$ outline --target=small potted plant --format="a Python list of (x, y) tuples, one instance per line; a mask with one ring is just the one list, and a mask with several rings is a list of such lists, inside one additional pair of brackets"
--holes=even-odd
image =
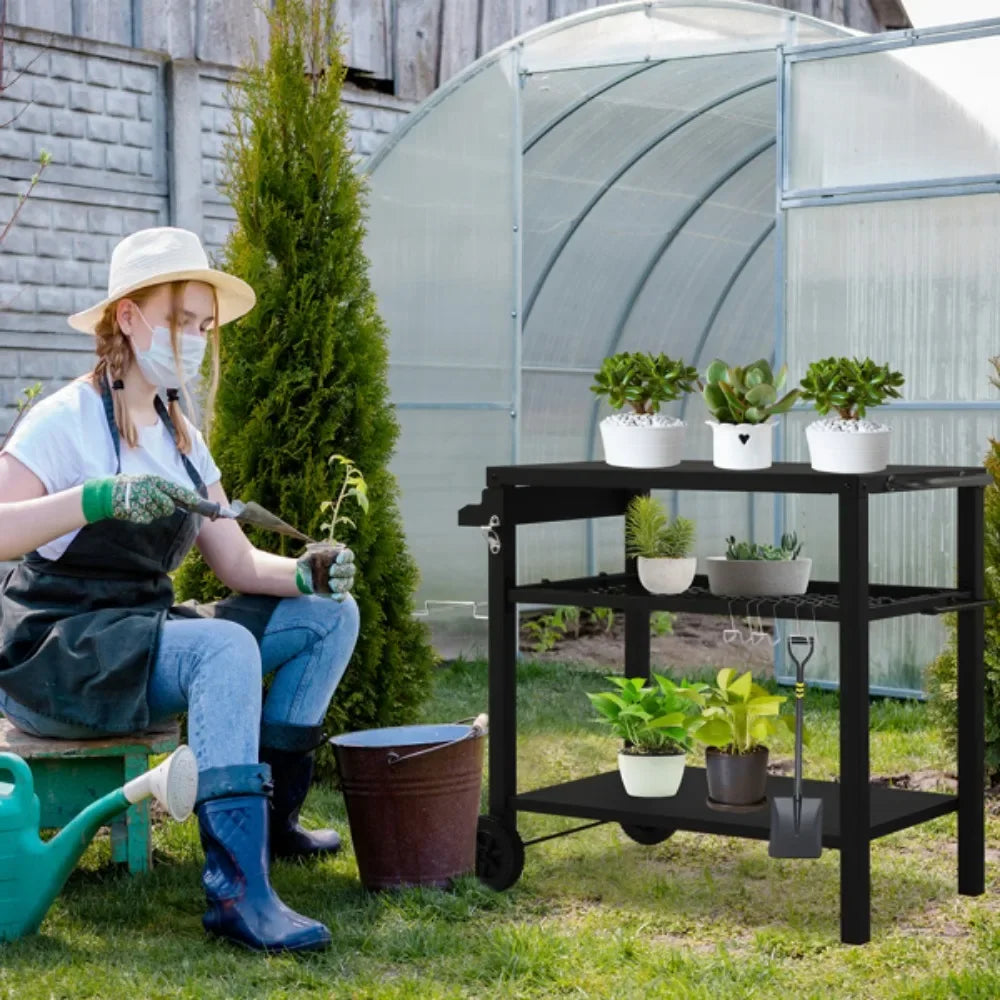
[(793, 389), (779, 399), (778, 394), (784, 385), (788, 369), (783, 365), (775, 376), (767, 360), (761, 359), (745, 368), (731, 366), (717, 358), (707, 367), (703, 395), (705, 403), (715, 419), (706, 421), (713, 431), (713, 464), (720, 468), (743, 470), (767, 468), (772, 464), (774, 424), (769, 421), (769, 417), (788, 411), (799, 396), (799, 389)]
[(888, 463), (891, 428), (865, 418), (867, 409), (901, 396), (898, 389), (905, 382), (901, 372), (891, 370), (888, 364), (878, 365), (869, 358), (831, 357), (811, 363), (801, 383), (801, 398), (812, 401), (815, 409), (824, 419), (812, 422), (805, 428), (812, 468), (821, 471), (847, 473), (868, 473), (884, 469)]
[(755, 683), (749, 671), (737, 677), (735, 669), (727, 667), (719, 671), (715, 683), (702, 694), (701, 725), (694, 732), (695, 739), (706, 746), (706, 775), (709, 805), (722, 809), (749, 810), (760, 808), (765, 804), (768, 754), (767, 742), (783, 724), (794, 730), (794, 721), (791, 716), (780, 716), (780, 706), (788, 699), (781, 695), (772, 695)]
[(795, 532), (783, 534), (779, 546), (737, 540), (732, 536), (727, 537), (727, 551), (725, 556), (709, 556), (705, 562), (710, 591), (714, 594), (728, 596), (768, 596), (775, 597), (806, 593), (811, 570), (811, 559), (799, 557), (802, 547)]
[(599, 425), (606, 462), (610, 465), (640, 468), (651, 468), (675, 465), (682, 460), (686, 424), (681, 420), (659, 413), (660, 404), (673, 401), (693, 389), (698, 382), (697, 370), (663, 354), (621, 352), (605, 359), (590, 388), (599, 397), (605, 397), (616, 413), (604, 418)]
[(638, 495), (629, 502), (625, 518), (626, 554), (637, 559), (637, 569), (640, 582), (649, 592), (659, 594), (679, 594), (689, 588), (695, 574), (697, 559), (690, 555), (694, 540), (695, 523), (680, 516), (671, 520), (662, 504), (650, 495)]
[(328, 460), (328, 464), (341, 470), (343, 477), (335, 500), (325, 500), (320, 505), (320, 510), (328, 515), (328, 520), (320, 524), (320, 531), (324, 533), (322, 541), (306, 544), (305, 552), (317, 554), (311, 559), (313, 593), (329, 593), (329, 570), (338, 555), (347, 546), (337, 536), (341, 527), (356, 528), (354, 521), (340, 512), (345, 500), (353, 499), (363, 513), (367, 513), (369, 506), (366, 482), (362, 474), (349, 458), (335, 453)]
[(702, 695), (707, 685), (682, 681), (679, 685), (663, 675), (653, 673), (651, 685), (642, 678), (606, 677), (615, 690), (587, 694), (597, 712), (624, 744), (618, 755), (618, 766), (626, 792), (636, 797), (663, 797), (675, 795), (683, 777), (686, 755), (692, 748), (691, 730), (702, 724), (700, 711)]

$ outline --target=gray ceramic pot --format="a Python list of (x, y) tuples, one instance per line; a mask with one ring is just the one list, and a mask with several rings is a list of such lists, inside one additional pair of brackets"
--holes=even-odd
[(763, 803), (766, 793), (768, 748), (762, 746), (748, 754), (730, 754), (709, 746), (706, 751), (706, 775), (709, 798), (716, 803), (734, 806), (750, 806)]
[(811, 558), (799, 558), (792, 560), (731, 560), (723, 556), (709, 556), (706, 561), (706, 569), (710, 590), (713, 594), (731, 596), (779, 596), (803, 594), (807, 591), (811, 567)]

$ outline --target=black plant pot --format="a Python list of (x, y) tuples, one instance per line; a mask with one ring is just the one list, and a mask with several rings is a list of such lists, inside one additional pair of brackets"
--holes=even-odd
[(763, 807), (766, 801), (766, 792), (768, 748), (762, 746), (747, 754), (733, 754), (711, 747), (706, 749), (706, 774), (709, 804), (747, 809)]

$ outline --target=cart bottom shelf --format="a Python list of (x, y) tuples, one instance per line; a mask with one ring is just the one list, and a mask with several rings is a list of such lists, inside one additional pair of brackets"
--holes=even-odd
[[(721, 812), (710, 807), (707, 800), (707, 786), (704, 768), (687, 767), (678, 794), (670, 798), (636, 798), (626, 794), (618, 772), (614, 771), (517, 795), (516, 810), (622, 823), (636, 826), (686, 830), (768, 840), (770, 833), (770, 805), (748, 813)], [(873, 839), (957, 810), (958, 796), (902, 790), (870, 785), (870, 835)], [(823, 801), (823, 846), (831, 848), (841, 847), (841, 787), (839, 783), (807, 780), (803, 782), (803, 797), (820, 797)], [(793, 780), (787, 777), (770, 776), (767, 785), (767, 798), (790, 796), (793, 792)]]

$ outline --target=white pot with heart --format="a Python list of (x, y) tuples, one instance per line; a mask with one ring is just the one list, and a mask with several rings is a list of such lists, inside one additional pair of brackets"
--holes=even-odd
[(738, 470), (750, 470), (767, 468), (772, 465), (774, 424), (768, 421), (754, 424), (742, 423), (731, 424), (709, 420), (705, 422), (713, 431), (713, 464), (720, 468)]

